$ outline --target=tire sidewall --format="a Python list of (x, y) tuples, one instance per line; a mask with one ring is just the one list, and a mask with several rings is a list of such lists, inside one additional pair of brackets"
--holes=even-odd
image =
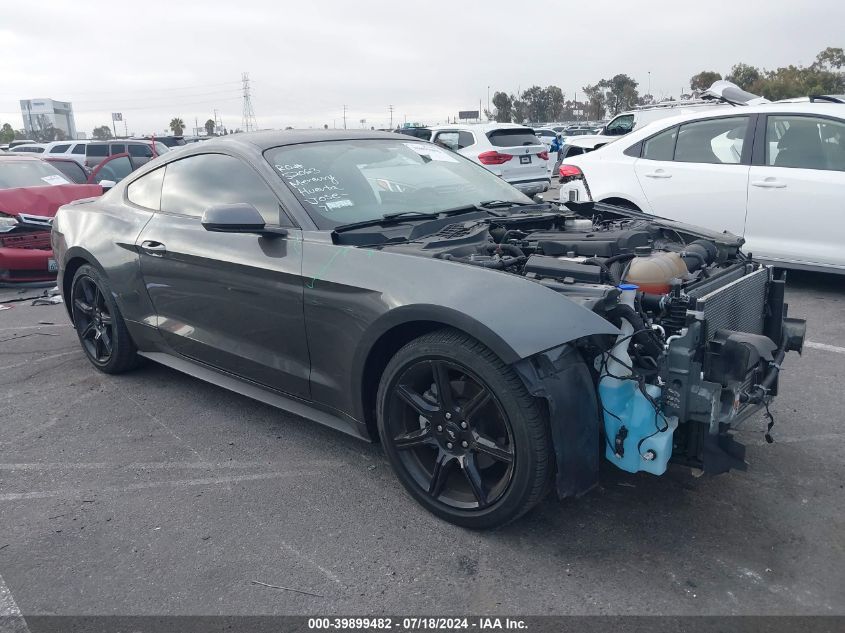
[[(516, 398), (511, 395), (511, 388), (498, 369), (486, 358), (462, 347), (455, 347), (432, 341), (413, 341), (401, 349), (389, 362), (383, 374), (377, 397), (377, 422), (382, 444), (393, 469), (401, 483), (419, 503), (440, 517), (457, 524), (473, 528), (482, 528), (502, 524), (520, 515), (523, 501), (530, 492), (537, 461), (533, 439), (523, 419), (525, 413)], [(490, 391), (507, 419), (514, 443), (514, 471), (508, 488), (498, 500), (488, 507), (481, 510), (464, 510), (450, 506), (429, 496), (405, 469), (399, 456), (399, 452), (387, 438), (387, 421), (385, 416), (389, 410), (389, 396), (407, 367), (424, 360), (444, 360), (462, 367), (481, 380)]]
[[(118, 363), (122, 352), (122, 347), (126, 342), (121, 334), (122, 318), (113, 296), (109, 285), (101, 272), (95, 267), (89, 264), (84, 264), (74, 274), (70, 293), (72, 322), (86, 358), (98, 369), (105, 372), (113, 371)], [(103, 296), (112, 318), (112, 353), (107, 363), (102, 363), (91, 357), (82, 340), (76, 321), (76, 308), (73, 304), (77, 285), (82, 277), (88, 277), (96, 284)]]

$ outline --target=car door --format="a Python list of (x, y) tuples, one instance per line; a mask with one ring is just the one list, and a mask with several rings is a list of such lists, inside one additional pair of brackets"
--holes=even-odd
[[(244, 159), (226, 154), (210, 153), (193, 155), (166, 165), (127, 185), (127, 197), (130, 202), (152, 196), (157, 211), (136, 240), (144, 281), (156, 314), (157, 326), (165, 341), (179, 354), (303, 399), (309, 397), (309, 361), (303, 312), (303, 286), (301, 278), (301, 231), (294, 228), (269, 185)], [(200, 221), (208, 206), (224, 203), (250, 203), (259, 210), (268, 225), (289, 227), (288, 235), (271, 237), (248, 234), (206, 232)]]
[(811, 266), (832, 266), (845, 268), (845, 257), (842, 246), (845, 240), (845, 120), (841, 119), (793, 114), (770, 114), (759, 121), (757, 136), (762, 142), (755, 143), (753, 163), (751, 167), (748, 195), (748, 217), (745, 235), (747, 243), (746, 250), (758, 257), (776, 262), (788, 262)]
[(742, 235), (744, 229), (751, 143), (745, 143), (745, 138), (750, 138), (749, 129), (751, 117), (745, 115), (703, 119), (672, 127), (644, 140), (640, 157), (633, 163), (637, 178), (653, 214), (710, 228)]

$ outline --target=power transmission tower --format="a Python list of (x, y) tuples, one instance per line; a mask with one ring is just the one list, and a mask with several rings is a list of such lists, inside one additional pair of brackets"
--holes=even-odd
[(257, 127), (256, 119), (251, 99), (249, 74), (246, 72), (242, 72), (243, 94), (243, 104), (242, 125), (242, 129), (247, 132), (254, 131)]
[(343, 104), (343, 129), (347, 129), (346, 117), (347, 109), (347, 105)]
[(390, 126), (389, 124), (390, 129), (393, 129), (393, 117), (394, 107), (393, 105), (389, 105), (390, 119)]

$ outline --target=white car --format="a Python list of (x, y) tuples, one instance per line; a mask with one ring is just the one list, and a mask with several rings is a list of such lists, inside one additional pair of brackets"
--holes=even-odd
[(24, 144), (20, 144), (10, 147), (8, 151), (14, 153), (29, 153), (42, 154), (45, 150), (45, 144), (37, 143), (28, 143)]
[(560, 168), (560, 202), (591, 200), (628, 207), (663, 217), (742, 235), (747, 240), (744, 250), (760, 260), (780, 266), (845, 273), (845, 220), (845, 104), (804, 102), (760, 105), (704, 111), (661, 120), (588, 154), (566, 159)]
[(456, 152), (480, 164), (527, 195), (531, 195), (549, 190), (550, 182), (548, 168), (549, 156), (547, 147), (538, 139), (531, 128), (520, 125), (503, 123), (488, 123), (484, 124), (449, 125), (432, 128), (431, 141)]
[(66, 141), (57, 141), (45, 144), (45, 150), (41, 158), (63, 158), (73, 160), (83, 166), (85, 166), (86, 152), (86, 145), (91, 141), (87, 140), (68, 140)]
[(538, 139), (548, 148), (550, 147), (554, 139), (557, 135), (557, 132), (550, 128), (533, 128), (533, 130)]

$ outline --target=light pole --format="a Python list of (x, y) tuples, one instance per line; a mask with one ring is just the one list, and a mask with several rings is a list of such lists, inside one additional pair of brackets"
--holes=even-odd
[(487, 111), (489, 114), (490, 110), (490, 87), (488, 84), (487, 89)]
[(652, 97), (651, 88), (651, 71), (648, 71), (648, 94), (650, 98)]

